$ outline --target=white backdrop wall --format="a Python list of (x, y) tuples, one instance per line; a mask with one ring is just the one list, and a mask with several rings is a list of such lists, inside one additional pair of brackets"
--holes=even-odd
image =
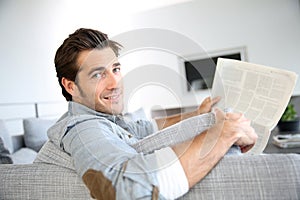
[(0, 73), (0, 93), (0, 103), (48, 101), (64, 101), (57, 80), (54, 65), (54, 56), (57, 49), (66, 37), (80, 27), (92, 28), (96, 28), (109, 33), (119, 32), (127, 26), (127, 15), (122, 13), (124, 22), (117, 26), (115, 25), (117, 18), (108, 11), (105, 5), (101, 6), (101, 0), (96, 6), (93, 0), (80, 1), (64, 0), (0, 0), (0, 56), (1, 60)]
[[(300, 75), (300, 12), (299, 1), (295, 0), (287, 1), (273, 0), (255, 1), (237, 0), (222, 1), (214, 0), (198, 0), (179, 5), (147, 12), (139, 15), (139, 17), (133, 19), (133, 24), (138, 27), (144, 27), (168, 29), (179, 33), (191, 39), (208, 52), (223, 49), (242, 46), (246, 46), (248, 61), (254, 63), (276, 67), (294, 71)], [(193, 54), (198, 54), (191, 48), (187, 49), (183, 44), (176, 44), (181, 48), (184, 55)], [(300, 82), (299, 80), (295, 89), (295, 94), (300, 94)], [(187, 96), (183, 94), (183, 99)]]
[[(69, 33), (80, 27), (87, 27), (99, 29), (116, 38), (120, 38), (125, 32), (143, 28), (151, 28), (168, 30), (183, 36), (197, 44), (199, 48), (207, 52), (236, 47), (247, 46), (248, 61), (290, 70), (300, 74), (300, 9), (298, 0), (229, 0), (225, 1), (219, 0), (198, 0), (138, 13), (117, 4), (103, 7), (94, 5), (88, 1), (39, 0), (0, 0), (0, 56), (1, 60), (0, 73), (0, 103), (15, 102), (50, 101), (63, 100), (55, 75), (53, 60), (56, 50)], [(159, 95), (154, 96), (156, 106), (158, 101), (163, 101), (162, 106), (169, 107), (175, 106), (179, 102), (185, 104), (193, 104), (184, 91), (180, 77), (181, 70), (175, 53), (158, 52), (151, 49), (150, 50), (127, 53), (122, 57), (125, 74), (141, 66), (163, 66), (179, 74), (177, 78), (171, 77), (177, 88), (169, 97), (164, 96), (166, 92), (162, 89), (145, 87), (145, 91), (136, 89), (134, 94), (129, 94), (131, 101), (136, 102), (138, 98), (146, 93), (150, 97), (158, 91)], [(199, 49), (179, 42), (178, 44), (174, 42), (171, 48), (181, 55), (197, 54)], [(295, 91), (296, 95), (300, 93), (300, 81), (298, 81)], [(159, 43), (165, 38), (154, 38)], [(197, 97), (202, 98), (204, 94), (199, 93)], [(171, 78), (166, 74), (163, 79)], [(135, 37), (130, 40), (135, 42)], [(150, 34), (148, 39), (152, 40)], [(138, 107), (138, 102), (134, 107)]]

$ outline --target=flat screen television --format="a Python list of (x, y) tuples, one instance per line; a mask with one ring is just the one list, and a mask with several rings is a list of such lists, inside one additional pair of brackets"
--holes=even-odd
[(187, 91), (196, 90), (201, 90), (210, 89), (212, 86), (214, 76), (216, 68), (217, 60), (219, 58), (226, 58), (239, 60), (246, 61), (246, 57), (245, 48), (237, 48), (233, 49), (221, 51), (220, 51), (212, 53), (208, 53), (205, 57), (204, 55), (195, 56), (185, 59), (183, 62), (184, 69), (186, 81), (186, 86)]

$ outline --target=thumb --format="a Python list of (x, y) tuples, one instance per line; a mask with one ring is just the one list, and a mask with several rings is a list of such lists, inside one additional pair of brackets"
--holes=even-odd
[(224, 112), (220, 109), (216, 107), (217, 108), (214, 108), (213, 112), (214, 112), (216, 119), (216, 121), (217, 123), (224, 120), (226, 115), (225, 112)]

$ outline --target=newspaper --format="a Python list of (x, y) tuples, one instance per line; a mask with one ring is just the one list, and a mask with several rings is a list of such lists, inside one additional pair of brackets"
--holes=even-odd
[(294, 89), (298, 77), (296, 73), (289, 71), (241, 61), (219, 58), (218, 60), (212, 88), (212, 96), (221, 96), (221, 99), (216, 106), (222, 109), (230, 108), (234, 112), (239, 112), (244, 114), (246, 118), (250, 119), (252, 127), (254, 128), (258, 136), (257, 142), (253, 148), (247, 154), (259, 154), (263, 152), (268, 142), (271, 130), (276, 126), (282, 115), (289, 101)]

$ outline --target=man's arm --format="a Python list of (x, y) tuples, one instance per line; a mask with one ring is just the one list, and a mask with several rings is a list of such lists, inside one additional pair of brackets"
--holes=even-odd
[(212, 98), (208, 97), (206, 98), (205, 98), (197, 110), (190, 112), (177, 114), (170, 116), (166, 117), (158, 118), (155, 119), (158, 129), (160, 130), (170, 126), (183, 120), (191, 117), (196, 116), (201, 114), (210, 112), (213, 105), (215, 105), (220, 99), (220, 97), (218, 97)]
[[(158, 185), (156, 173), (152, 173), (159, 169), (157, 158), (155, 153), (145, 155), (137, 152), (125, 142), (130, 139), (130, 138), (125, 139), (125, 134), (121, 133), (126, 131), (110, 121), (103, 118), (94, 118), (84, 120), (81, 118), (77, 120), (76, 126), (72, 126), (60, 141), (65, 151), (72, 156), (73, 163), (76, 171), (82, 178), (90, 190), (91, 194), (96, 195), (108, 194), (111, 195), (120, 196), (125, 199), (139, 199), (153, 196), (156, 190)], [(103, 199), (113, 199), (112, 196)], [(124, 135), (122, 140), (119, 136)]]
[[(162, 184), (158, 180), (159, 178), (157, 173), (152, 173), (162, 169), (157, 160), (158, 157), (156, 152), (147, 154), (138, 153), (120, 138), (118, 134), (122, 129), (107, 120), (93, 118), (90, 120), (85, 120), (68, 130), (68, 133), (63, 136), (61, 143), (63, 144), (64, 150), (72, 156), (77, 173), (81, 176), (89, 188), (93, 194), (110, 191), (109, 188), (112, 189), (112, 193), (130, 199), (140, 198), (140, 193), (144, 197), (153, 195)], [(187, 185), (191, 187), (205, 176), (225, 154), (232, 144), (236, 144), (242, 146), (252, 145), (254, 143), (252, 138), (246, 140), (251, 131), (250, 122), (245, 120), (240, 114), (229, 113), (225, 115), (222, 111), (218, 111), (216, 116), (217, 122), (212, 128), (196, 137), (193, 141), (183, 143), (171, 147), (176, 155), (174, 159), (178, 157), (184, 174), (187, 178)], [(174, 177), (174, 173), (168, 175), (168, 177)], [(182, 183), (174, 181), (174, 185)], [(165, 167), (170, 166), (171, 163), (164, 166)], [(162, 196), (166, 194), (161, 192)], [(169, 160), (174, 163), (173, 159)]]
[(191, 141), (186, 142), (172, 147), (173, 151), (176, 153), (185, 172), (190, 188), (207, 175), (218, 162), (219, 162), (233, 144), (240, 146), (243, 152), (248, 151), (255, 143), (257, 139), (257, 135), (255, 134), (254, 130), (250, 125), (250, 121), (245, 118), (242, 114), (232, 113), (228, 113), (225, 115), (221, 110), (216, 110), (216, 115), (217, 123), (211, 128), (201, 134), (197, 136)]

